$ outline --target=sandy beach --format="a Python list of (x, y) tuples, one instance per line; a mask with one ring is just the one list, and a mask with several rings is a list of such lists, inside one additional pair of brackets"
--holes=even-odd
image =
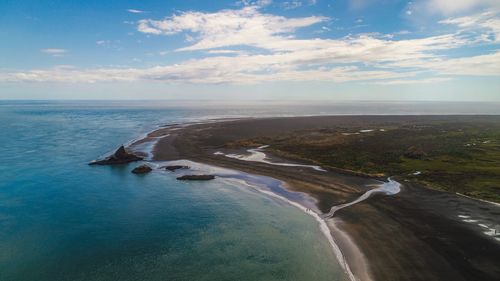
[[(336, 211), (333, 217), (326, 220), (332, 234), (357, 280), (500, 280), (500, 269), (497, 264), (500, 259), (500, 241), (487, 233), (500, 225), (500, 206), (445, 192), (432, 190), (411, 182), (402, 182), (401, 192), (391, 195), (376, 192), (366, 200)], [(283, 181), (290, 190), (307, 193), (317, 201), (315, 208), (320, 215), (327, 214), (333, 206), (349, 203), (380, 184), (380, 177), (336, 169), (323, 170), (311, 168), (317, 163), (303, 163), (266, 154), (268, 161), (295, 165), (276, 165), (260, 161), (248, 161), (227, 155), (248, 155), (246, 148), (226, 147), (226, 143), (255, 136), (278, 135), (300, 130), (330, 126), (388, 124), (418, 119), (447, 118), (427, 116), (377, 116), (324, 116), (320, 117), (300, 117), (232, 120), (211, 122), (205, 124), (177, 125), (161, 128), (151, 133), (145, 139), (135, 142), (131, 147), (155, 141), (152, 160), (167, 161), (183, 159), (270, 177)]]

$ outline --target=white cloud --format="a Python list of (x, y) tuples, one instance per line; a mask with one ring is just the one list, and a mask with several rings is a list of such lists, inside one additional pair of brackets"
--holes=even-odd
[(365, 34), (337, 39), (322, 39), (318, 38), (303, 40), (294, 38), (294, 33), (297, 29), (311, 26), (328, 20), (328, 18), (315, 16), (296, 18), (289, 18), (261, 13), (257, 7), (245, 7), (239, 10), (224, 10), (214, 13), (187, 12), (160, 20), (147, 19), (139, 21), (138, 30), (147, 34), (172, 35), (187, 31), (193, 42), (191, 45), (179, 49), (176, 51), (191, 51), (231, 47), (236, 46), (248, 46), (275, 52), (303, 52), (305, 57), (321, 55), (321, 59), (329, 59), (343, 62), (350, 58), (354, 61), (398, 60), (410, 57), (427, 57), (432, 55), (428, 52), (458, 47), (467, 43), (466, 39), (450, 34), (417, 39), (395, 41), (377, 38), (390, 38), (390, 36), (380, 36)]
[[(449, 57), (445, 55), (447, 51), (477, 44), (498, 44), (498, 17), (490, 11), (467, 17), (449, 18), (440, 22), (456, 29), (446, 34), (410, 39), (396, 39), (392, 34), (361, 34), (331, 39), (318, 38), (300, 39), (295, 37), (296, 30), (327, 21), (327, 18), (314, 16), (297, 18), (290, 18), (263, 13), (257, 6), (245, 6), (236, 10), (223, 10), (215, 13), (187, 12), (171, 16), (162, 20), (145, 19), (138, 22), (138, 30), (143, 33), (167, 36), (178, 34), (185, 35), (187, 46), (173, 51), (178, 52), (197, 52), (195, 58), (168, 65), (160, 65), (148, 68), (122, 68), (112, 67), (93, 69), (44, 69), (13, 72), (0, 72), (0, 81), (11, 81), (102, 82), (109, 81), (156, 81), (168, 83), (242, 83), (246, 84), (274, 81), (328, 81), (332, 82), (365, 81), (381, 84), (402, 84), (417, 81), (421, 83), (435, 83), (456, 76), (500, 76), (500, 51), (472, 56), (468, 55)], [(417, 77), (422, 73), (433, 78), (422, 79)], [(45, 51), (49, 53), (57, 53), (62, 51)], [(403, 31), (398, 34), (409, 34)]]
[(232, 67), (230, 66), (238, 60), (232, 60), (227, 57), (206, 58), (202, 61), (192, 61), (181, 64), (140, 69), (136, 68), (117, 68), (80, 70), (76, 69), (61, 69), (57, 68), (45, 70), (33, 70), (24, 72), (8, 73), (0, 73), (0, 81), (5, 82), (59, 82), (82, 83), (110, 82), (117, 81), (123, 82), (140, 81), (156, 81), (170, 83), (192, 83), (215, 84), (223, 83), (252, 84), (263, 82), (290, 81), (332, 81), (336, 82), (359, 81), (367, 81), (375, 79), (386, 79), (412, 76), (412, 73), (397, 73), (382, 70), (370, 71), (362, 70), (352, 66), (338, 67), (325, 67), (308, 70), (301, 70), (285, 67), (279, 71), (273, 71), (281, 67), (277, 66), (272, 69), (258, 62), (251, 64), (251, 57), (243, 64)]
[(66, 49), (54, 48), (47, 48), (45, 49), (44, 49), (39, 50), (43, 53), (48, 54), (55, 57), (60, 57), (66, 55), (68, 51)]
[(406, 35), (411, 34), (411, 32), (407, 30), (402, 30), (393, 34), (396, 35)]
[[(371, 81), (382, 80), (381, 85), (388, 79), (413, 77), (422, 70), (433, 71), (438, 75), (500, 76), (500, 53), (455, 59), (444, 59), (425, 61), (415, 61), (406, 66), (403, 62), (398, 68), (395, 64), (387, 68), (368, 70), (361, 67), (351, 65), (337, 66), (329, 66), (312, 61), (304, 62), (298, 53), (291, 57), (285, 54), (267, 55), (256, 55), (220, 56), (189, 60), (182, 63), (172, 65), (147, 68), (112, 68), (90, 69), (61, 69), (35, 70), (10, 73), (0, 73), (0, 81), (9, 82), (47, 82), (83, 82), (88, 83), (114, 81), (155, 81), (169, 83), (197, 83), (212, 84), (225, 83), (248, 84), (274, 81), (325, 81), (336, 82), (359, 81)], [(410, 66), (416, 68), (416, 71), (397, 71)], [(443, 79), (437, 77), (432, 81), (436, 82)]]
[(266, 6), (272, 4), (272, 0), (258, 0), (257, 2), (256, 0), (256, 5), (259, 6)]
[(252, 6), (250, 7), (245, 7), (239, 10), (224, 10), (214, 13), (188, 12), (177, 15), (161, 20), (144, 19), (139, 21), (138, 31), (149, 34), (162, 35), (171, 35), (183, 32), (190, 32), (198, 35), (198, 41), (193, 45), (178, 50), (189, 51), (223, 47), (228, 46), (246, 45), (264, 48), (269, 48), (263, 44), (273, 41), (286, 40), (290, 34), (299, 28), (310, 26), (328, 20), (324, 17), (314, 16), (299, 18), (288, 18), (267, 14), (262, 14), (257, 7)]
[(482, 35), (478, 37), (479, 41), (491, 41), (500, 42), (500, 9), (498, 10), (488, 10), (481, 13), (475, 14), (468, 16), (459, 17), (455, 18), (450, 18), (440, 21), (440, 23), (450, 25), (454, 25), (458, 27), (460, 32), (474, 31), (478, 32)]
[(98, 40), (97, 42), (96, 40), (96, 45), (97, 45), (104, 48), (108, 48), (115, 49), (117, 50), (121, 48), (120, 46), (121, 42), (120, 40)]
[(217, 50), (208, 50), (207, 53), (212, 54), (225, 54), (240, 55), (244, 55), (248, 54), (247, 52), (238, 50), (231, 50), (219, 49)]
[(457, 58), (439, 61), (435, 61), (431, 67), (440, 73), (451, 75), (483, 76), (500, 76), (500, 51), (490, 54), (467, 57)]
[(427, 11), (432, 13), (451, 14), (466, 12), (476, 8), (496, 8), (500, 7), (500, 1), (496, 0), (425, 0), (420, 2), (422, 3), (417, 3), (417, 5), (422, 4), (424, 5)]
[(295, 0), (291, 1), (286, 1), (281, 4), (283, 8), (288, 10), (293, 9), (295, 9), (301, 7), (303, 3), (299, 0)]
[(127, 9), (126, 11), (130, 13), (138, 14), (147, 13), (146, 11), (135, 9)]
[(447, 77), (437, 77), (439, 78), (435, 78), (415, 79), (402, 79), (383, 81), (377, 81), (372, 83), (372, 84), (383, 85), (391, 85), (389, 86), (396, 85), (404, 85), (425, 84), (432, 84), (446, 82), (454, 79)]
[(238, 5), (245, 6), (249, 6), (264, 7), (272, 4), (272, 0), (241, 0), (236, 3)]

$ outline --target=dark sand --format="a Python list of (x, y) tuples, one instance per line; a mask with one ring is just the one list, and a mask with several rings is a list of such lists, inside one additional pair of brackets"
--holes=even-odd
[[(483, 227), (477, 224), (483, 222), (489, 225), (500, 225), (500, 207), (495, 205), (444, 192), (430, 190), (418, 185), (403, 182), (402, 192), (394, 196), (376, 195), (363, 202), (338, 211), (330, 224), (332, 232), (355, 276), (361, 280), (378, 280), (382, 281), (403, 280), (485, 280), (500, 280), (500, 242), (485, 234)], [(191, 125), (187, 127), (168, 127), (157, 130), (147, 138), (166, 136), (159, 139), (154, 151), (154, 160), (172, 160), (185, 159), (272, 177), (285, 181), (292, 190), (306, 192), (318, 200), (318, 209), (325, 214), (331, 206), (354, 200), (376, 182), (373, 178), (338, 173), (332, 171), (320, 172), (307, 168), (274, 166), (262, 163), (241, 161), (212, 153), (216, 151), (228, 152), (223, 148), (226, 142), (257, 136), (275, 135), (297, 130), (330, 126), (363, 126), (404, 122), (456, 118), (467, 120), (486, 117), (468, 116), (328, 116), (324, 117), (307, 117), (251, 119)], [(460, 215), (480, 220), (474, 223), (467, 223)]]

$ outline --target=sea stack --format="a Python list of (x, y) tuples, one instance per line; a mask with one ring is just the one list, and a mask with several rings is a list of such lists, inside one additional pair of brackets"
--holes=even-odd
[(147, 165), (144, 164), (144, 165), (139, 166), (133, 169), (132, 172), (132, 173), (137, 174), (144, 174), (148, 173), (152, 171), (152, 168)]
[(172, 171), (175, 171), (181, 169), (187, 169), (191, 168), (189, 166), (177, 165), (172, 165), (164, 167), (166, 170), (174, 172)]
[(89, 163), (89, 165), (109, 165), (124, 164), (136, 161), (140, 161), (144, 159), (143, 158), (132, 153), (127, 152), (122, 144), (111, 156), (105, 158), (101, 160), (96, 160), (92, 162)]

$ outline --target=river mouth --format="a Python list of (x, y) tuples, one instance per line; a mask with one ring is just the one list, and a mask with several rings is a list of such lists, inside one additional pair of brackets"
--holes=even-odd
[[(266, 155), (265, 150), (270, 145), (263, 145), (256, 148), (246, 150), (247, 154), (226, 154), (220, 151), (214, 152), (214, 155), (218, 155), (243, 161), (264, 163), (275, 166), (294, 167), (299, 167), (308, 168), (322, 172), (328, 172), (320, 166), (294, 163), (279, 162), (273, 161)], [(379, 185), (368, 190), (359, 197), (350, 202), (334, 206), (331, 207), (330, 211), (326, 214), (321, 214), (325, 218), (332, 218), (337, 211), (361, 202), (367, 199), (374, 194), (379, 193), (387, 195), (394, 195), (400, 192), (401, 188), (401, 184), (389, 177), (386, 183), (382, 181)], [(372, 130), (360, 130), (363, 132), (368, 132)]]
[(359, 203), (369, 198), (373, 195), (377, 193), (381, 193), (387, 195), (394, 195), (400, 192), (401, 188), (401, 184), (394, 180), (389, 177), (386, 182), (383, 182), (376, 187), (365, 192), (359, 197), (352, 201), (343, 204), (337, 205), (332, 207), (328, 213), (322, 216), (326, 218), (330, 218), (334, 217), (335, 213), (340, 210)]

